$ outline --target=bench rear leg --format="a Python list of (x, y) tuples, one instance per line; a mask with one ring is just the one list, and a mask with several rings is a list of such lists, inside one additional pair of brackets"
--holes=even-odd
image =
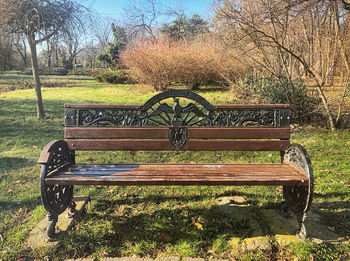
[(301, 238), (307, 238), (307, 230), (305, 225), (307, 218), (307, 213), (309, 210), (312, 202), (314, 185), (313, 180), (313, 172), (312, 168), (311, 161), (305, 149), (301, 145), (297, 144), (291, 144), (286, 150), (284, 157), (284, 161), (291, 163), (302, 170), (305, 174), (308, 179), (308, 184), (305, 186), (283, 186), (283, 195), (285, 200), (283, 208), (285, 213), (291, 211), (296, 215), (299, 226), (298, 236)]

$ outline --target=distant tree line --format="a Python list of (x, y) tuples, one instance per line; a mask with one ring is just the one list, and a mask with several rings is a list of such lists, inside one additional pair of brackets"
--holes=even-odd
[[(124, 7), (124, 16), (116, 18), (102, 17), (82, 5), (85, 1), (73, 0), (0, 0), (0, 69), (19, 69), (32, 66), (36, 85), (38, 106), (38, 119), (43, 117), (43, 109), (40, 113), (40, 83), (37, 67), (63, 67), (71, 70), (74, 64), (80, 64), (86, 68), (128, 69), (136, 82), (153, 84), (156, 89), (163, 90), (174, 84), (184, 84), (194, 89), (204, 84), (218, 84), (237, 89), (239, 79), (248, 74), (268, 78), (274, 82), (271, 91), (277, 91), (282, 101), (290, 103), (295, 110), (309, 106), (301, 99), (300, 83), (307, 81), (313, 85), (330, 128), (335, 129), (343, 110), (350, 86), (350, 2), (346, 0), (274, 0), (270, 1), (258, 0), (213, 0), (211, 19), (205, 19), (196, 13), (188, 17), (181, 5), (170, 7), (163, 6), (156, 0), (129, 1), (128, 5)], [(327, 85), (337, 78), (344, 90), (334, 106), (325, 93)], [(307, 113), (317, 110), (317, 107), (310, 107)], [(282, 88), (284, 92), (275, 89)]]

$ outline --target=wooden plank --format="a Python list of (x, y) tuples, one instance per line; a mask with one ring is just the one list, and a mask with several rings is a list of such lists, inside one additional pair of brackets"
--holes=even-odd
[(188, 128), (188, 135), (190, 139), (290, 139), (290, 128), (268, 128), (264, 127), (258, 128), (254, 127), (254, 128), (247, 127), (245, 128)]
[(118, 176), (161, 176), (165, 175), (172, 176), (187, 176), (191, 175), (196, 176), (233, 176), (238, 174), (241, 175), (250, 175), (253, 173), (258, 178), (261, 176), (271, 176), (278, 178), (281, 173), (285, 176), (299, 177), (301, 179), (305, 178), (305, 175), (297, 168), (286, 167), (280, 163), (279, 167), (271, 164), (267, 165), (259, 164), (256, 165), (252, 164), (235, 165), (234, 169), (232, 169), (232, 165), (228, 166), (220, 165), (164, 165), (145, 165), (132, 164), (124, 166), (105, 166), (85, 165), (72, 167), (66, 170), (61, 171), (61, 175), (109, 175), (118, 174)]
[(134, 109), (136, 110), (140, 108), (140, 106), (138, 105), (133, 105), (115, 104), (65, 104), (64, 107), (65, 108), (85, 109)]
[[(67, 127), (65, 130), (65, 138), (69, 139), (133, 139), (137, 138), (144, 139), (168, 139), (169, 128), (154, 127), (122, 127), (116, 128), (112, 127), (108, 128), (104, 127)], [(290, 129), (288, 128), (234, 128), (212, 128), (190, 127), (187, 130), (189, 139), (290, 139)]]
[(120, 128), (113, 127), (109, 128), (103, 127), (102, 128), (96, 127), (80, 127), (74, 128), (67, 127), (65, 130), (65, 138), (68, 139), (120, 139), (118, 138), (125, 139), (138, 139), (136, 138), (145, 139), (168, 139), (169, 128), (156, 128), (148, 127), (143, 128), (137, 127), (133, 128), (127, 127), (118, 127)]
[(308, 180), (304, 173), (290, 164), (224, 164), (222, 165), (216, 164), (119, 164), (77, 164), (55, 175), (46, 178), (47, 184), (78, 185), (88, 185), (92, 184), (97, 185), (304, 185), (308, 185)]
[(234, 105), (215, 105), (216, 109), (289, 109), (291, 105), (287, 104), (236, 104)]
[[(215, 105), (214, 107), (217, 109), (286, 109), (290, 108), (290, 104), (235, 104), (233, 105)], [(65, 104), (64, 107), (67, 108), (88, 109), (98, 108), (99, 109), (105, 108), (106, 109), (138, 109), (142, 106), (138, 105), (134, 105), (114, 104)]]
[(96, 151), (103, 150), (107, 151), (112, 150), (139, 151), (161, 151), (159, 150), (167, 151), (178, 150), (189, 151), (187, 150), (196, 151), (284, 151), (290, 143), (289, 140), (188, 140), (182, 147), (178, 148), (174, 146), (167, 140), (154, 139), (150, 140), (138, 140), (136, 139), (132, 140), (100, 139), (66, 139), (70, 149), (75, 150), (92, 150)]
[(239, 179), (231, 180), (220, 180), (214, 179), (210, 180), (206, 179), (198, 180), (199, 179), (177, 180), (169, 180), (165, 179), (153, 180), (146, 180), (130, 179), (122, 180), (117, 178), (113, 179), (106, 180), (102, 178), (98, 179), (91, 178), (89, 179), (85, 178), (83, 179), (76, 179), (72, 180), (66, 179), (56, 179), (48, 180), (47, 184), (51, 185), (55, 184), (60, 185), (114, 185), (112, 186), (121, 185), (125, 186), (130, 185), (158, 185), (167, 185), (165, 186), (174, 185), (182, 186), (201, 185), (205, 186), (218, 185), (236, 186), (251, 185), (273, 185), (278, 186), (282, 185), (287, 186), (307, 186), (299, 180), (288, 179), (280, 180), (243, 180)]

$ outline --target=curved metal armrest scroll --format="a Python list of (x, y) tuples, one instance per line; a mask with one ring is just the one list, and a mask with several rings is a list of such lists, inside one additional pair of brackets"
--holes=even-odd
[(40, 164), (44, 164), (48, 166), (48, 170), (49, 172), (67, 163), (74, 163), (75, 159), (74, 155), (74, 151), (70, 150), (67, 143), (65, 141), (61, 140), (53, 140), (45, 146), (38, 160), (39, 165)]

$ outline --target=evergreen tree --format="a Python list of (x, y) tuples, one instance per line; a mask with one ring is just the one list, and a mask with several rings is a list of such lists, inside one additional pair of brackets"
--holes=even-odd
[(177, 18), (169, 24), (163, 24), (161, 28), (160, 27), (160, 32), (175, 40), (192, 39), (196, 37), (204, 34), (209, 31), (208, 26), (208, 22), (204, 20), (197, 14), (193, 14), (191, 18), (187, 17), (188, 16), (183, 15)]
[(124, 29), (112, 23), (111, 28), (112, 26), (113, 38), (113, 43), (108, 43), (108, 45), (103, 52), (97, 55), (97, 59), (102, 62), (104, 62), (110, 67), (117, 66), (120, 62), (120, 55), (121, 51), (125, 48), (126, 44), (126, 34)]

